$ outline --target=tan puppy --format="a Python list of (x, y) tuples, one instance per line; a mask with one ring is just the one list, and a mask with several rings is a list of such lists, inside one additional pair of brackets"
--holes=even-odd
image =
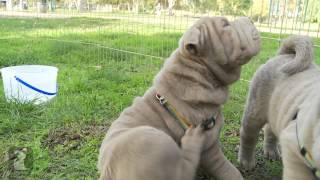
[[(98, 167), (101, 174), (100, 179), (117, 180), (189, 180), (194, 179), (196, 170), (199, 164), (211, 175), (224, 180), (242, 179), (241, 174), (224, 156), (219, 146), (219, 133), (224, 121), (219, 107), (227, 101), (228, 95), (228, 85), (239, 79), (241, 66), (248, 62), (250, 58), (258, 53), (260, 46), (260, 41), (258, 32), (248, 18), (240, 18), (233, 22), (221, 17), (207, 18), (202, 18), (189, 29), (180, 40), (179, 47), (166, 61), (163, 67), (154, 80), (153, 86), (141, 97), (137, 97), (131, 106), (125, 109), (117, 120), (113, 122), (101, 146)], [(187, 121), (185, 124), (192, 124), (194, 128), (188, 129), (186, 134), (180, 121), (160, 104), (157, 94), (162, 95), (175, 109), (177, 113)], [(216, 125), (211, 130), (203, 131), (200, 125), (212, 117), (216, 117)]]
[[(257, 71), (252, 80), (246, 107), (242, 121), (239, 157), (240, 164), (246, 169), (252, 169), (255, 165), (254, 151), (260, 129), (266, 124), (264, 138), (264, 153), (267, 158), (273, 159), (277, 159), (279, 156), (277, 145), (277, 139), (280, 139), (280, 143), (284, 166), (283, 179), (290, 180), (301, 180), (314, 179), (313, 173), (310, 172), (311, 168), (307, 163), (314, 161), (314, 168), (320, 169), (320, 73), (318, 68), (313, 62), (313, 46), (310, 38), (302, 36), (292, 36), (284, 41), (277, 56), (270, 60)], [(302, 146), (313, 157), (308, 159), (307, 155), (301, 154)]]

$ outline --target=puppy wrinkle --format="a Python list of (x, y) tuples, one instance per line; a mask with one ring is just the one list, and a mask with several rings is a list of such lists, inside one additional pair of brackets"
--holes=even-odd
[(205, 37), (208, 37), (210, 35), (206, 32), (208, 31), (203, 30), (206, 28), (202, 27), (206, 25), (201, 24), (199, 28), (200, 32), (201, 35), (199, 40), (202, 46), (203, 45), (204, 45), (206, 41)]
[(282, 66), (281, 71), (289, 75), (292, 75), (297, 73), (303, 71), (309, 67), (313, 61), (314, 52), (313, 51), (313, 44), (311, 38), (310, 38), (306, 36), (293, 36), (289, 38), (284, 40), (280, 49), (278, 53), (279, 55), (284, 54), (295, 54), (295, 58), (291, 61), (287, 63)]
[[(201, 64), (196, 63), (196, 66), (193, 66), (193, 68), (189, 69), (188, 74), (189, 74), (197, 79), (197, 81), (202, 81), (203, 83), (194, 83), (190, 84), (190, 81), (188, 80), (188, 76), (180, 76), (182, 68), (183, 70), (187, 65), (191, 64), (195, 65), (194, 61), (184, 59), (177, 54), (175, 57), (176, 58), (173, 64), (166, 71), (166, 73), (161, 73), (162, 78), (155, 78), (161, 80), (161, 82), (168, 85), (162, 85), (162, 87), (166, 87), (171, 86), (165, 90), (161, 87), (162, 91), (161, 94), (166, 95), (162, 92), (167, 92), (176, 97), (174, 98), (190, 105), (204, 102), (206, 103), (210, 101), (220, 104), (225, 102), (227, 98), (227, 92), (223, 93), (228, 89), (222, 89), (222, 95), (221, 92), (221, 87), (224, 87), (220, 81), (215, 78), (217, 76), (213, 76), (207, 78), (203, 73)], [(171, 102), (184, 116), (189, 117), (190, 121), (193, 121), (194, 117), (190, 117), (189, 114), (194, 114), (189, 111), (196, 111), (193, 109), (189, 109), (189, 107), (182, 107), (182, 104), (180, 104), (181, 107), (177, 106), (174, 101), (171, 100)], [(182, 89), (179, 85), (180, 83), (185, 84), (189, 84), (189, 89)], [(194, 77), (199, 75), (199, 71), (201, 75), (201, 79)], [(200, 85), (202, 85), (209, 83), (205, 88)], [(208, 68), (206, 68), (207, 72), (211, 73)], [(170, 102), (169, 94), (167, 98)], [(219, 95), (217, 94), (217, 90), (219, 91)], [(196, 94), (193, 92), (198, 92)], [(179, 84), (176, 83), (179, 82)]]
[[(203, 57), (201, 57), (198, 59), (202, 61), (199, 61), (207, 68), (212, 75), (213, 77), (214, 75), (213, 73), (207, 65), (206, 62), (205, 56), (213, 57), (212, 56), (212, 54), (216, 54), (218, 53), (215, 47), (216, 43), (210, 32), (210, 29), (209, 29), (207, 24), (201, 24), (201, 26), (200, 27), (203, 33), (203, 34), (202, 38), (207, 37), (207, 40), (203, 39), (203, 46), (206, 48), (202, 50), (209, 54), (207, 54)], [(217, 59), (211, 59), (213, 61)], [(213, 30), (214, 32), (216, 31), (214, 30)]]
[[(247, 54), (251, 54), (251, 52), (249, 51), (253, 50), (253, 42), (250, 41), (248, 35), (247, 36), (247, 32), (244, 28), (243, 29), (241, 25), (239, 29), (241, 31), (243, 32), (241, 33), (245, 34), (245, 37), (242, 39), (240, 38), (241, 47), (247, 47), (249, 48), (245, 48), (243, 51), (242, 49), (240, 50), (245, 52), (244, 57), (241, 57), (241, 60), (246, 57)], [(243, 23), (245, 22), (241, 22), (239, 23)], [(241, 35), (240, 37), (242, 37)]]
[[(250, 40), (248, 35), (246, 36), (247, 42), (249, 45), (250, 49), (251, 49), (255, 47), (252, 41)], [(246, 23), (250, 28), (249, 24), (250, 25), (249, 23), (251, 22), (246, 22)], [(251, 27), (250, 30), (251, 31), (252, 31)]]
[[(219, 41), (219, 45), (222, 45), (223, 49), (222, 47), (224, 54), (223, 52), (223, 56), (224, 62), (221, 62), (221, 60), (217, 62), (220, 62), (219, 65), (222, 65), (227, 63), (228, 62), (228, 58), (227, 54), (225, 50), (226, 50), (225, 46), (221, 38), (222, 37), (218, 35), (217, 37), (219, 38), (217, 38)], [(208, 26), (207, 24), (207, 28), (209, 29), (209, 31), (211, 30), (215, 32), (215, 34), (220, 34), (216, 24), (216, 21), (208, 21), (213, 24), (211, 25), (213, 26)], [(211, 42), (213, 42), (215, 39), (216, 41), (216, 39), (212, 37), (211, 33), (209, 33), (210, 41)], [(218, 49), (221, 50), (221, 49), (222, 48)], [(212, 46), (214, 47), (216, 46)], [(213, 48), (215, 49), (217, 48)], [(220, 64), (221, 63), (223, 64)]]
[[(242, 39), (239, 37), (241, 37), (240, 32), (239, 32), (241, 28), (238, 28), (240, 29), (236, 31), (236, 33), (238, 37), (237, 38), (239, 39), (240, 49), (243, 44)], [(237, 56), (232, 54), (231, 56), (232, 58), (233, 56), (232, 61), (234, 61), (238, 58), (240, 57), (238, 56), (239, 57), (235, 57)], [(236, 54), (237, 54), (237, 50), (234, 50), (233, 53)], [(240, 50), (241, 52), (241, 49)]]
[(193, 82), (191, 83), (196, 84), (205, 88), (206, 89), (212, 89), (213, 87), (209, 82), (205, 81), (201, 81), (194, 76), (189, 74), (187, 74), (176, 72), (172, 72), (174, 76), (175, 74), (177, 77), (178, 78), (181, 80), (184, 79), (182, 80)]
[[(215, 75), (217, 79), (225, 85), (231, 84), (237, 80), (239, 79), (240, 74), (240, 70), (239, 65), (234, 66), (236, 67), (231, 67), (231, 66), (233, 62), (227, 62), (231, 59), (226, 55), (225, 49), (225, 45), (222, 40), (220, 36), (214, 36), (215, 34), (220, 33), (220, 32), (217, 26), (217, 23), (210, 21), (208, 22), (207, 22), (205, 28), (206, 26), (207, 31), (216, 32), (214, 33), (209, 34), (209, 39), (216, 42), (214, 46), (213, 46), (216, 51), (216, 57), (214, 61), (206, 60), (205, 62), (209, 65), (207, 65), (210, 69)], [(256, 54), (256, 53), (252, 54), (251, 55), (249, 51), (247, 55), (246, 53), (246, 58), (251, 58), (252, 56)], [(233, 55), (235, 50), (237, 55), (242, 53), (236, 50), (238, 49), (233, 48)], [(215, 18), (216, 21), (222, 20), (219, 18)], [(239, 38), (239, 35), (234, 35), (237, 36), (233, 38)], [(234, 33), (238, 33), (237, 29), (236, 32)], [(211, 26), (208, 24), (212, 24)]]
[[(289, 90), (292, 89), (290, 94), (286, 96), (283, 94), (279, 94), (284, 96), (280, 97), (272, 97), (272, 102), (273, 102), (278, 98), (280, 103), (278, 104), (280, 105), (275, 105), (271, 104), (270, 107), (272, 108), (269, 116), (273, 119), (285, 119), (288, 121), (279, 121), (271, 124), (276, 124), (276, 126), (272, 129), (277, 129), (274, 133), (278, 135), (279, 137), (279, 132), (290, 123), (291, 118), (297, 110), (297, 108), (305, 99), (308, 95), (309, 94), (304, 93), (300, 93), (304, 91), (308, 92), (314, 88), (314, 81), (310, 80), (312, 81), (301, 82), (303, 83), (300, 86), (296, 87), (286, 87), (285, 89)], [(287, 91), (279, 88), (275, 90), (277, 90), (281, 92), (287, 92)], [(276, 117), (272, 117), (272, 113), (277, 115)], [(289, 105), (284, 105), (280, 102), (284, 102), (286, 102), (284, 103)], [(313, 77), (315, 78), (311, 78), (311, 79), (315, 79), (318, 77)]]
[[(204, 75), (208, 73), (209, 71), (211, 75), (212, 74), (210, 70), (203, 64), (201, 62), (197, 63), (197, 67), (193, 62), (190, 63), (186, 61), (180, 60), (182, 61), (179, 61), (182, 66), (185, 66), (185, 68), (191, 70), (189, 71), (171, 71), (172, 74), (177, 76), (181, 78), (181, 79), (185, 79), (191, 81), (200, 85), (207, 89), (211, 89), (216, 82), (212, 82), (215, 81), (208, 75)], [(192, 70), (195, 73), (191, 73)], [(202, 81), (205, 80), (207, 81)]]

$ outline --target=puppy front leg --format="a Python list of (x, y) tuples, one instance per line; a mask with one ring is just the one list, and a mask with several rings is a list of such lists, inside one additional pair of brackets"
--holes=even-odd
[(201, 167), (208, 173), (212, 176), (213, 176), (218, 180), (239, 180), (243, 179), (243, 178), (241, 174), (237, 168), (225, 157), (220, 147), (220, 143), (218, 142), (213, 145), (207, 150), (202, 153), (201, 160)]
[(240, 166), (244, 168), (246, 170), (252, 170), (255, 166), (255, 149), (258, 139), (259, 132), (265, 124), (268, 118), (264, 118), (260, 113), (260, 118), (259, 115), (258, 111), (254, 111), (254, 104), (249, 104), (244, 114), (244, 116), (242, 120), (242, 124), (240, 130), (240, 145), (238, 155), (238, 160), (240, 164)]
[[(220, 112), (216, 119), (216, 123), (214, 127), (215, 128), (213, 128), (207, 132), (207, 139), (210, 141), (206, 141), (207, 143), (204, 151), (202, 152), (200, 164), (204, 170), (212, 176), (216, 177), (219, 180), (239, 180), (243, 179), (242, 175), (241, 174), (230, 162), (224, 155), (220, 147), (220, 131), (223, 126), (224, 122), (224, 119), (222, 113)], [(213, 143), (208, 143), (211, 142)]]
[(255, 74), (250, 85), (250, 88), (245, 110), (243, 116), (241, 124), (240, 135), (240, 144), (238, 156), (238, 160), (242, 168), (246, 170), (252, 170), (255, 166), (255, 149), (258, 139), (259, 133), (263, 126), (267, 123), (268, 119), (268, 113), (267, 115), (268, 109), (270, 96), (267, 90), (271, 86), (270, 82), (272, 82), (270, 78), (271, 76), (267, 66), (262, 66)]
[(181, 164), (180, 169), (178, 171), (177, 178), (174, 179), (181, 180), (193, 180), (195, 177), (196, 171), (199, 164), (201, 154), (203, 145), (205, 138), (204, 132), (200, 126), (199, 126), (195, 128), (189, 128), (186, 132), (181, 141), (181, 149), (182, 153)]

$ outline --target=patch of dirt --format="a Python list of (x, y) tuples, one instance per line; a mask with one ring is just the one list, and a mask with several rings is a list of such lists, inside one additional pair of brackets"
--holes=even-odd
[(107, 132), (108, 128), (111, 125), (100, 126), (92, 125), (94, 126), (89, 126), (85, 127), (80, 130), (80, 133), (85, 136), (100, 136), (101, 134), (105, 134)]
[(106, 133), (109, 126), (104, 126), (90, 125), (92, 126), (87, 126), (80, 129), (66, 128), (66, 127), (54, 129), (52, 130), (42, 138), (41, 143), (42, 146), (52, 151), (58, 151), (57, 148), (62, 147), (65, 151), (69, 151), (79, 149), (85, 142), (88, 137), (95, 137), (100, 136)]
[(240, 135), (240, 131), (238, 129), (235, 129), (225, 132), (225, 136), (230, 137), (239, 137)]

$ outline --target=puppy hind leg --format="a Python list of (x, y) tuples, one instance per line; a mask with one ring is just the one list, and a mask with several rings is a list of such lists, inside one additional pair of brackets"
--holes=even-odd
[[(103, 180), (177, 180), (193, 180), (197, 165), (194, 161), (185, 163), (183, 150), (178, 145), (172, 138), (162, 131), (152, 127), (146, 126), (141, 126), (129, 129), (117, 136), (109, 140), (103, 147), (104, 151), (101, 151), (99, 168), (101, 173), (100, 179)], [(181, 177), (181, 173), (187, 177), (183, 179)], [(183, 168), (184, 164), (188, 164), (184, 170)], [(191, 153), (189, 157), (194, 157)]]
[[(127, 135), (126, 142), (123, 141), (124, 147), (119, 147), (118, 152), (121, 151), (125, 152), (126, 157), (124, 159), (122, 155), (123, 165), (121, 169), (125, 169), (128, 175), (120, 180), (128, 180), (194, 180), (199, 163), (202, 146), (205, 138), (201, 128), (196, 128), (188, 129), (181, 141), (181, 147), (169, 136), (160, 130), (146, 126), (140, 126), (132, 129)], [(119, 173), (122, 175), (125, 173)]]
[(240, 132), (240, 146), (238, 155), (238, 159), (240, 163), (240, 166), (246, 170), (250, 170), (254, 168), (255, 164), (255, 147), (258, 140), (258, 136), (261, 129), (266, 124), (268, 119), (267, 112), (268, 102), (269, 96), (268, 91), (270, 91), (270, 79), (268, 69), (268, 67), (264, 67), (260, 68), (254, 76), (250, 86), (249, 95), (247, 100), (246, 107), (242, 120)]
[(267, 121), (267, 116), (264, 110), (262, 105), (257, 102), (261, 101), (259, 99), (257, 100), (253, 97), (249, 97), (249, 100), (242, 120), (242, 124), (240, 130), (240, 146), (238, 155), (238, 159), (240, 163), (240, 166), (244, 168), (246, 170), (250, 170), (254, 168), (255, 166), (255, 147), (258, 140), (259, 133), (260, 131)]
[[(248, 125), (243, 125), (240, 130), (240, 146), (238, 156), (238, 161), (240, 162), (240, 166), (244, 168), (246, 170), (252, 170), (255, 166), (255, 147), (257, 143), (258, 139), (259, 133), (264, 124), (258, 123), (260, 124), (248, 123)], [(257, 120), (258, 122), (262, 122), (262, 120)], [(249, 120), (254, 121), (252, 118)]]
[(276, 160), (280, 159), (280, 154), (278, 146), (278, 142), (277, 138), (271, 130), (269, 124), (266, 124), (264, 128), (264, 156), (268, 159), (272, 160)]

